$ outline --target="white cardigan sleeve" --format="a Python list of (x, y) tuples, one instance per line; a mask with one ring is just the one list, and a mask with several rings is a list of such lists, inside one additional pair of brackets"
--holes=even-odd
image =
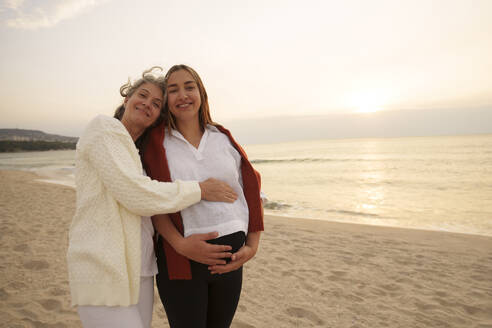
[(198, 182), (194, 181), (159, 182), (143, 175), (140, 163), (136, 159), (136, 150), (133, 143), (127, 141), (125, 136), (110, 132), (102, 132), (97, 135), (85, 150), (89, 161), (95, 169), (104, 186), (114, 198), (130, 211), (138, 215), (147, 216), (158, 214), (177, 212), (200, 201), (201, 197), (201, 192)]

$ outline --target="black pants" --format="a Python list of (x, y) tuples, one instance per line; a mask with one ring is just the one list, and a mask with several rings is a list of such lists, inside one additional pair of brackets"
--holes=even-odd
[[(159, 273), (156, 277), (157, 285), (162, 304), (163, 303), (171, 328), (226, 328), (230, 326), (239, 301), (242, 285), (242, 267), (238, 270), (219, 275), (220, 274), (211, 275), (207, 265), (191, 261), (192, 280), (169, 280), (166, 260), (162, 243), (158, 241), (156, 254)], [(245, 244), (245, 232), (236, 232), (207, 242), (214, 244), (231, 245), (233, 254)]]

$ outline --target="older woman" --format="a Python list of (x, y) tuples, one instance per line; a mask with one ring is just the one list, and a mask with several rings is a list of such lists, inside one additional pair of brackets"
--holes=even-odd
[[(172, 183), (164, 183), (152, 180), (144, 175), (138, 148), (143, 151), (147, 129), (162, 120), (163, 90), (163, 79), (150, 74), (152, 69), (143, 73), (142, 78), (133, 84), (129, 82), (121, 87), (120, 92), (125, 101), (116, 111), (115, 118), (100, 116), (91, 121), (77, 144), (76, 155), (76, 185), (77, 195), (76, 212), (70, 228), (68, 253), (67, 257), (72, 304), (78, 306), (78, 311), (84, 327), (150, 327), (153, 301), (153, 278), (156, 268), (152, 237), (153, 229), (150, 219), (140, 216), (179, 211), (203, 200), (232, 202), (238, 197), (227, 184), (211, 178), (202, 182), (192, 181), (176, 181)], [(205, 240), (217, 237), (217, 232), (181, 239), (181, 243), (187, 245), (202, 261), (216, 264), (225, 263), (222, 258), (229, 255), (230, 246), (216, 246), (208, 244)]]

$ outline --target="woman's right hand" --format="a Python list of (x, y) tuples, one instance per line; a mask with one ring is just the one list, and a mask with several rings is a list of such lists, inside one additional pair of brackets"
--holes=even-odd
[(222, 202), (226, 202), (231, 203), (235, 201), (238, 196), (230, 186), (224, 182), (213, 178), (210, 178), (206, 180), (199, 183), (201, 190), (201, 199), (209, 201)]
[(219, 234), (216, 232), (209, 232), (211, 233), (198, 234), (194, 234), (184, 238), (182, 238), (173, 246), (177, 252), (191, 260), (210, 266), (226, 264), (225, 258), (230, 258), (232, 255), (231, 250), (231, 246), (227, 245), (217, 245), (208, 243), (205, 241), (217, 238)]

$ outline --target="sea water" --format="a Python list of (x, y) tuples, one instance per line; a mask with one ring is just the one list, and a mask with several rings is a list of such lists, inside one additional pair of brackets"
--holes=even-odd
[(246, 150), (255, 167), (262, 175), (262, 188), (270, 200), (266, 205), (270, 213), (288, 216), (323, 219), (347, 222), (481, 234), (492, 236), (492, 134), (491, 135), (459, 136), (352, 139), (308, 141), (268, 145), (247, 146)]
[[(397, 138), (337, 139), (244, 146), (254, 166), (262, 175), (262, 190), (267, 196), (266, 213), (285, 216), (367, 224), (470, 233), (492, 236), (492, 135), (467, 136), (413, 137)], [(74, 151), (50, 151), (40, 152), (0, 154), (0, 169), (22, 169), (36, 171), (48, 181), (73, 185)]]
[(40, 176), (39, 180), (47, 182), (61, 184), (73, 187), (75, 186), (75, 179), (74, 175), (75, 165), (75, 150), (54, 150), (52, 151), (26, 152), (8, 153), (0, 153), (0, 170), (24, 170), (34, 172)]

